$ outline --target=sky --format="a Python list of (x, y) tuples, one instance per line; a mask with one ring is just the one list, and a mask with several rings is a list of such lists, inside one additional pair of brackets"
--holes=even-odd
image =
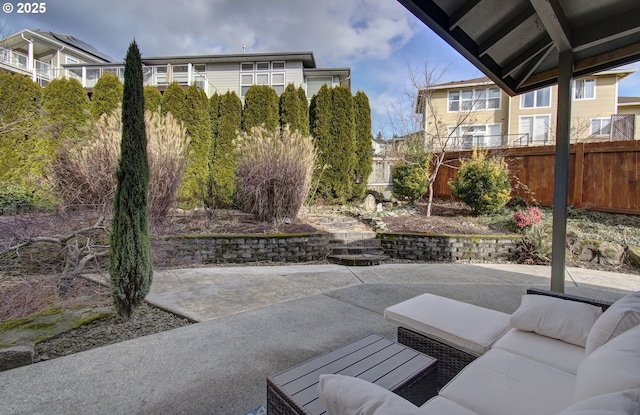
[[(234, 54), (242, 53), (245, 45), (247, 53), (313, 52), (318, 67), (351, 68), (351, 86), (354, 93), (360, 89), (367, 94), (371, 106), (373, 135), (381, 132), (386, 139), (397, 133), (404, 133), (398, 123), (399, 112), (411, 111), (408, 95), (412, 91), (411, 72), (424, 79), (425, 67), (437, 74), (438, 83), (474, 78), (484, 75), (423, 24), (395, 0), (124, 0), (49, 0), (44, 3), (46, 12), (38, 14), (17, 14), (18, 2), (13, 0), (3, 1), (4, 7), (8, 3), (14, 6), (12, 13), (0, 12), (2, 36), (28, 28), (45, 30), (71, 35), (90, 44), (118, 61), (123, 61), (130, 42), (135, 38), (143, 56)], [(640, 70), (619, 83), (619, 95), (624, 96), (640, 96)], [(640, 62), (629, 66), (640, 69)]]

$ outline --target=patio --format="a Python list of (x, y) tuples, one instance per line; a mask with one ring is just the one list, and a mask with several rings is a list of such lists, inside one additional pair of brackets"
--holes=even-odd
[[(510, 313), (518, 307), (521, 295), (530, 286), (549, 288), (549, 267), (526, 266), (506, 264), (393, 264), (373, 267), (353, 268), (331, 265), (197, 268), (156, 274), (149, 300), (176, 311), (190, 312), (192, 317), (207, 321), (178, 329), (0, 373), (0, 413), (23, 414), (43, 413), (142, 414), (218, 414), (241, 415), (266, 402), (266, 377), (373, 332), (394, 339), (395, 327), (384, 321), (382, 314), (386, 307), (425, 292), (436, 294)], [(606, 299), (614, 301), (630, 290), (640, 290), (640, 276), (569, 268), (579, 287), (567, 281), (567, 292)], [(189, 304), (198, 304), (197, 308), (185, 309)], [(237, 308), (229, 314), (232, 304)]]

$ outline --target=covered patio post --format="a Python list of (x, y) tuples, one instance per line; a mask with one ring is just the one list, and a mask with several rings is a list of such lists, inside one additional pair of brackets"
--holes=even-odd
[(557, 112), (556, 147), (554, 181), (552, 250), (551, 291), (564, 292), (565, 284), (566, 223), (567, 219), (570, 149), (570, 126), (572, 95), (572, 86), (574, 63), (573, 51), (569, 50), (560, 52), (559, 59)]

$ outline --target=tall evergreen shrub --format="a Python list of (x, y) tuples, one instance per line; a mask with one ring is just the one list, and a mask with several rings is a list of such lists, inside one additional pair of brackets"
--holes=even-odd
[(171, 112), (175, 118), (183, 122), (184, 118), (183, 113), (185, 106), (185, 102), (187, 98), (185, 90), (177, 82), (173, 82), (166, 89), (162, 97), (161, 115), (165, 115), (167, 112)]
[(42, 107), (44, 111), (44, 134), (52, 139), (53, 153), (54, 155), (60, 141), (67, 139), (71, 139), (75, 141), (81, 140), (84, 135), (87, 122), (91, 119), (90, 106), (90, 102), (86, 92), (80, 83), (75, 79), (62, 78), (52, 80), (44, 89), (42, 95)]
[[(210, 180), (210, 207), (226, 208), (232, 205), (235, 192), (235, 170), (236, 160), (233, 141), (241, 130), (242, 110), (242, 102), (235, 92), (228, 92), (217, 99), (217, 117), (216, 134), (214, 138), (211, 153)], [(211, 112), (216, 110), (216, 100), (210, 100)]]
[(280, 118), (280, 123), (282, 127), (289, 125), (290, 131), (304, 131), (304, 125), (309, 122), (302, 117), (302, 108), (303, 104), (300, 99), (298, 92), (294, 85), (289, 83), (279, 98)]
[(358, 91), (354, 98), (355, 128), (356, 152), (356, 162), (354, 170), (355, 183), (353, 189), (353, 197), (357, 199), (363, 198), (365, 194), (368, 180), (373, 168), (373, 159), (372, 142), (373, 138), (371, 130), (371, 112), (368, 97), (363, 91)]
[(253, 127), (264, 126), (268, 131), (275, 130), (279, 125), (279, 103), (277, 94), (274, 89), (267, 85), (253, 85), (248, 90), (245, 96), (242, 127), (245, 132), (250, 132)]
[(117, 185), (114, 197), (114, 210), (110, 240), (109, 268), (111, 281), (110, 288), (116, 310), (124, 322), (128, 320), (137, 306), (143, 301), (149, 291), (153, 275), (151, 251), (148, 230), (147, 207), (147, 195), (149, 180), (149, 169), (147, 155), (147, 143), (145, 130), (143, 82), (141, 56), (137, 45), (134, 40), (129, 47), (125, 62), (125, 80), (123, 96), (121, 153), (118, 167), (116, 171)]
[(155, 112), (159, 112), (161, 108), (163, 100), (163, 97), (158, 88), (151, 86), (144, 86), (145, 111)]
[(297, 91), (299, 99), (301, 104), (300, 109), (300, 118), (302, 122), (302, 126), (301, 131), (302, 135), (310, 135), (309, 124), (309, 103), (304, 89), (300, 86)]
[(329, 198), (331, 188), (330, 183), (326, 177), (327, 171), (332, 168), (332, 136), (331, 127), (333, 114), (332, 111), (332, 91), (324, 84), (315, 96), (313, 96), (310, 105), (309, 115), (310, 119), (310, 131), (313, 138), (316, 151), (316, 164), (314, 169), (313, 182), (315, 189), (315, 195), (312, 187), (311, 199)]
[(123, 86), (118, 77), (118, 76), (112, 73), (105, 73), (99, 79), (93, 89), (91, 100), (90, 109), (92, 116), (97, 120), (101, 115), (106, 114), (108, 115), (119, 108), (122, 101)]
[(345, 203), (352, 195), (352, 189), (354, 182), (354, 171), (356, 163), (355, 121), (354, 112), (353, 98), (349, 89), (345, 87), (335, 87), (332, 91), (332, 112), (331, 135), (331, 167), (326, 173), (326, 178), (330, 185), (329, 200), (335, 203)]

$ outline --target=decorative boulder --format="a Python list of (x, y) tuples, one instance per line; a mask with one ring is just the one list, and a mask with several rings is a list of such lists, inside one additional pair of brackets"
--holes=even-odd
[(627, 249), (627, 258), (629, 265), (640, 268), (640, 247), (636, 246), (629, 246)]
[(364, 204), (364, 210), (368, 212), (374, 212), (376, 209), (376, 201), (375, 197), (371, 194), (369, 194), (365, 197)]
[(624, 247), (619, 244), (612, 242), (608, 242), (597, 240), (581, 240), (576, 242), (572, 250), (578, 257), (581, 261), (598, 263), (604, 265), (621, 265), (624, 253)]

